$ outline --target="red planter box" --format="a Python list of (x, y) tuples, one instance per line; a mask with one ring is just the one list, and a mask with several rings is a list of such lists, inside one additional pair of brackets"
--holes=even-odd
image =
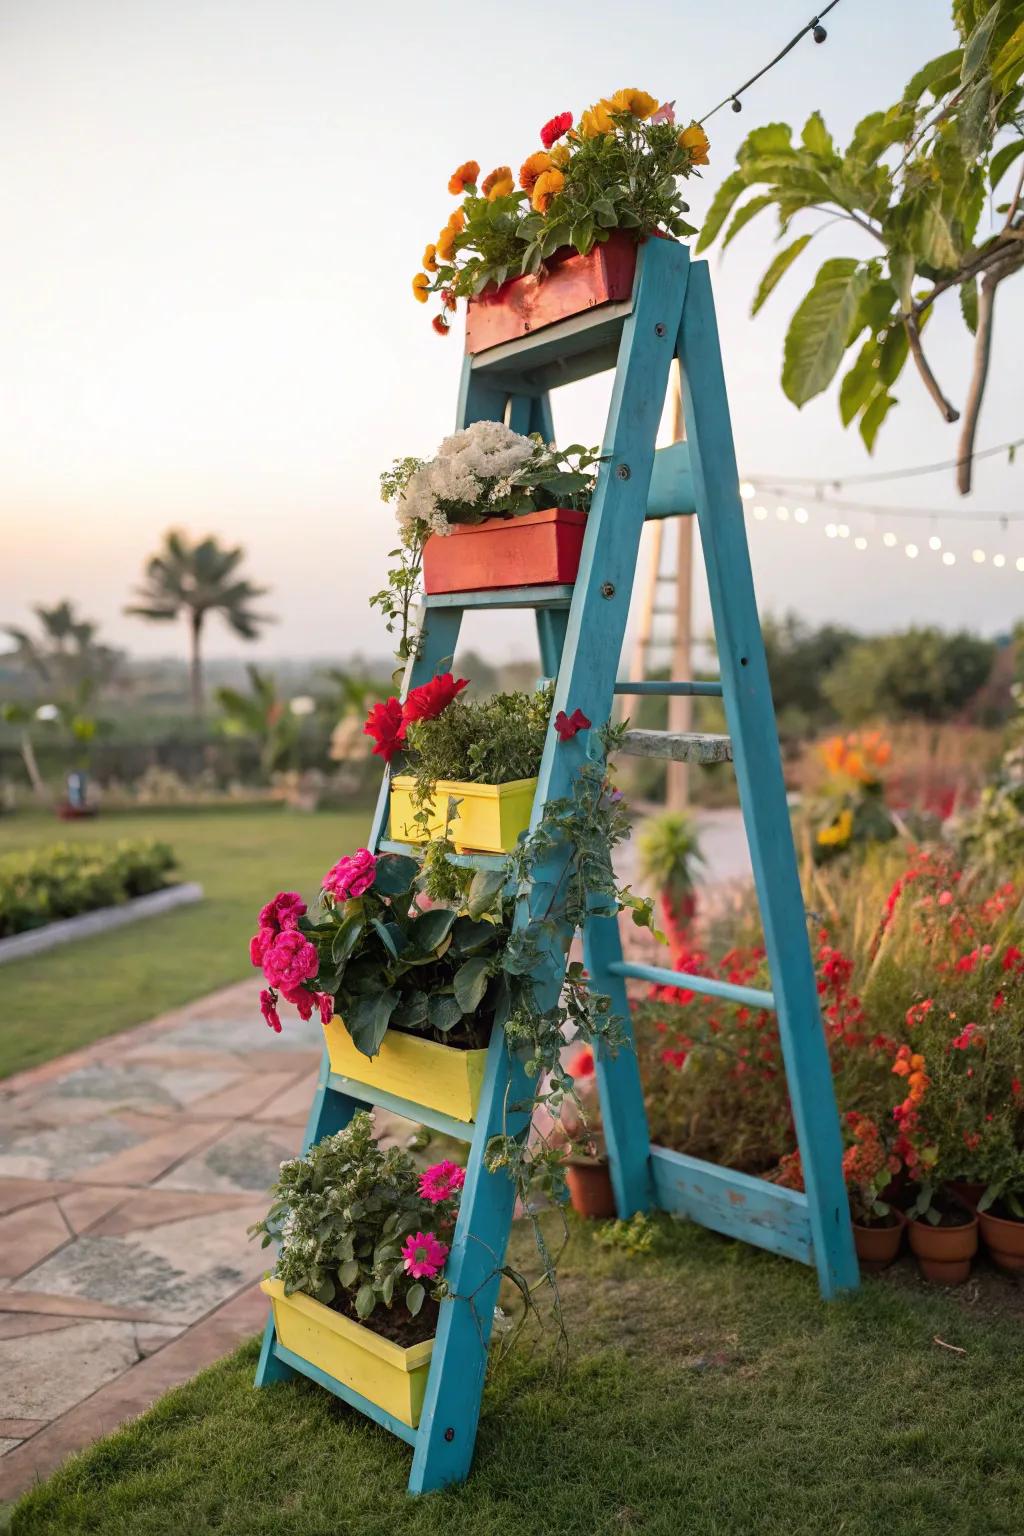
[(491, 518), (477, 524), (456, 526), (450, 535), (431, 535), (424, 546), (423, 565), (424, 585), (426, 593), (444, 593), (573, 583), (577, 577), (587, 513), (568, 509), (550, 509), (511, 518)]
[(637, 258), (637, 241), (622, 230), (614, 231), (607, 242), (595, 245), (585, 257), (569, 250), (552, 255), (542, 273), (513, 278), (497, 289), (487, 290), (468, 301), (465, 352), (474, 354), (605, 303), (631, 297)]

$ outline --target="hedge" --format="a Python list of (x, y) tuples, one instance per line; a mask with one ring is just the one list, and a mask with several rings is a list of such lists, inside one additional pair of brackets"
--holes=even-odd
[(0, 939), (95, 909), (119, 904), (165, 887), (177, 861), (169, 846), (154, 840), (123, 840), (113, 845), (57, 843), (37, 850), (0, 855)]

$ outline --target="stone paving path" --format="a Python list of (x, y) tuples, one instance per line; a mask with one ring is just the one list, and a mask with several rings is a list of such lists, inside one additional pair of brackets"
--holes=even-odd
[(0, 1084), (0, 1501), (12, 1498), (76, 1450), (143, 1410), (161, 1394), (227, 1352), (262, 1326), (267, 1306), (255, 1283), (267, 1268), (267, 1256), (245, 1231), (266, 1209), (265, 1192), (282, 1160), (298, 1151), (320, 1055), (320, 1030), (292, 1018), (280, 1037), (266, 1029), (258, 1015), (256, 988), (249, 982)]

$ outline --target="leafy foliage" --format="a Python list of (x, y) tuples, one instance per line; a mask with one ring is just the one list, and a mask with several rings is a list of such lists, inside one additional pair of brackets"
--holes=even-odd
[(553, 685), (541, 689), (497, 694), (483, 702), (458, 696), (435, 718), (410, 722), (406, 740), (409, 768), (417, 780), (417, 797), (423, 802), (430, 801), (432, 786), (441, 780), (501, 784), (534, 777), (539, 769), (553, 701)]
[(113, 906), (163, 888), (177, 861), (167, 844), (151, 840), (123, 840), (111, 846), (82, 843), (66, 843), (0, 856), (0, 938), (104, 907)]
[(300, 732), (298, 717), (291, 711), (288, 699), (281, 698), (275, 677), (250, 664), (247, 668), (251, 689), (249, 695), (228, 687), (217, 688), (216, 698), (224, 714), (223, 728), (227, 734), (253, 738), (259, 742), (261, 766), (265, 776), (293, 765)]
[(853, 724), (879, 718), (896, 720), (914, 715), (931, 721), (954, 717), (982, 687), (991, 671), (995, 650), (993, 643), (965, 632), (948, 634), (933, 628), (913, 628), (904, 633), (861, 640), (849, 648), (823, 682), (823, 691), (839, 716)]
[(819, 112), (809, 116), (798, 143), (786, 123), (767, 124), (750, 133), (737, 152), (737, 168), (720, 184), (696, 247), (703, 250), (721, 235), (724, 247), (763, 209), (776, 209), (780, 241), (786, 238), (797, 215), (814, 210), (832, 217), (783, 247), (770, 264), (754, 299), (755, 314), (817, 233), (839, 220), (851, 225), (876, 246), (875, 252), (825, 261), (794, 315), (785, 341), (782, 388), (798, 408), (827, 388), (850, 353), (854, 354), (840, 385), (840, 413), (845, 426), (856, 420), (869, 452), (897, 398), (893, 390), (910, 355), (946, 421), (956, 421), (960, 413), (944, 396), (922, 351), (921, 334), (939, 295), (957, 288), (965, 321), (977, 342), (962, 434), (958, 480), (962, 492), (970, 489), (970, 462), (988, 364), (995, 288), (1024, 264), (1024, 218), (1021, 176), (1009, 201), (996, 206), (996, 224), (986, 233), (979, 228), (986, 197), (997, 198), (1002, 181), (1024, 152), (1021, 75), (1024, 70), (1024, 4), (1019, 0), (988, 0), (953, 7), (962, 45), (921, 67), (894, 105), (860, 120), (845, 151), (837, 149)]

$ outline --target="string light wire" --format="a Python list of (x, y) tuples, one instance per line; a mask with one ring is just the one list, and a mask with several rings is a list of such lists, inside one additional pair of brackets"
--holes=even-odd
[(724, 107), (731, 104), (733, 111), (738, 112), (743, 109), (739, 98), (785, 58), (808, 33), (812, 34), (816, 43), (823, 43), (827, 37), (826, 29), (821, 25), (821, 19), (833, 9), (840, 0), (831, 1), (801, 29), (770, 62), (742, 85), (727, 95), (721, 102), (706, 113), (699, 121), (702, 125)]
[[(922, 465), (906, 467), (891, 471), (884, 471), (828, 477), (774, 476), (752, 476), (756, 482), (768, 484), (782, 483), (795, 486), (831, 488), (837, 489), (845, 485), (874, 483), (914, 477), (958, 468), (968, 460), (964, 458)], [(971, 454), (971, 461), (982, 460), (1004, 452), (1012, 454), (1015, 450), (1024, 446), (1024, 438), (1018, 438)]]

